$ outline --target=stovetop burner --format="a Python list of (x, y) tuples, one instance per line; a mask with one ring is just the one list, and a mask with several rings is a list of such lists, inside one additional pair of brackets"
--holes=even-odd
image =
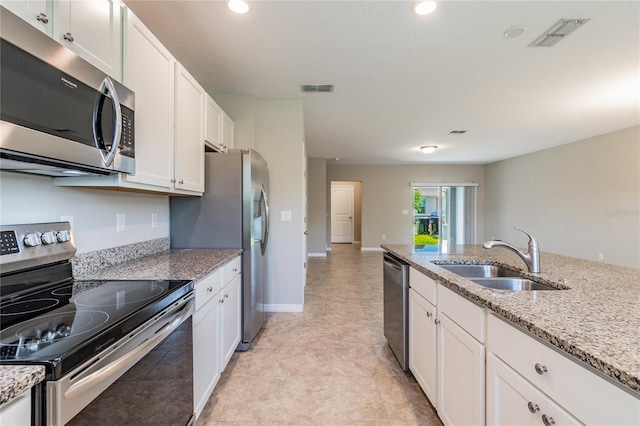
[(38, 299), (35, 299), (9, 303), (0, 306), (0, 316), (23, 315), (36, 313), (42, 311), (47, 311), (54, 307), (60, 303), (59, 299), (47, 298), (42, 298)]

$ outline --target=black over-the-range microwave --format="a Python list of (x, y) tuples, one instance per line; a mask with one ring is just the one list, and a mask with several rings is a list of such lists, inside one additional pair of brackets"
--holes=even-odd
[(134, 93), (97, 68), (4, 8), (0, 8), (0, 76), (0, 169), (4, 170), (53, 176), (106, 175), (119, 172), (135, 173), (134, 116)]

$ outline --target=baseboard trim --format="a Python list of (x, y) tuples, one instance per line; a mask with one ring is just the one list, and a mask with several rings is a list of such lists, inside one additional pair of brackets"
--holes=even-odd
[(263, 307), (265, 312), (303, 312), (303, 304), (264, 304)]
[(332, 249), (332, 247), (328, 246), (326, 247), (326, 251), (331, 251)]
[(327, 254), (325, 253), (309, 253), (307, 255), (310, 259), (311, 257), (326, 258), (327, 256)]
[(385, 250), (380, 247), (363, 247), (362, 246), (361, 251), (383, 251)]

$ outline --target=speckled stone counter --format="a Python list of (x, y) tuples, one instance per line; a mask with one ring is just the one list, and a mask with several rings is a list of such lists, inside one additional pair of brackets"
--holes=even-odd
[(20, 394), (36, 385), (44, 380), (45, 376), (45, 370), (44, 366), (10, 366), (2, 365), (0, 368), (0, 405), (4, 404)]
[(640, 270), (541, 252), (541, 274), (534, 276), (523, 271), (522, 275), (561, 288), (565, 286), (570, 289), (554, 291), (510, 291), (489, 289), (440, 267), (436, 263), (485, 263), (526, 271), (526, 266), (514, 253), (503, 248), (484, 249), (480, 246), (457, 246), (445, 254), (413, 252), (411, 245), (382, 245), (382, 248), (405, 260), (415, 268), (469, 299), (486, 307), (519, 327), (558, 348), (562, 351), (596, 369), (633, 392), (640, 398)]
[(94, 271), (85, 271), (78, 273), (74, 273), (74, 278), (82, 280), (97, 280), (101, 279), (116, 280), (156, 279), (197, 280), (208, 274), (236, 256), (242, 253), (242, 249), (171, 249), (151, 255)]

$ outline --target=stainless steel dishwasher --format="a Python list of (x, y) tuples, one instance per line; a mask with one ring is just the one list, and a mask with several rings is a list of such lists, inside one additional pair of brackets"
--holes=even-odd
[(408, 264), (385, 251), (383, 259), (383, 282), (384, 304), (384, 335), (389, 345), (404, 371), (408, 371), (408, 294), (409, 290), (408, 281)]

